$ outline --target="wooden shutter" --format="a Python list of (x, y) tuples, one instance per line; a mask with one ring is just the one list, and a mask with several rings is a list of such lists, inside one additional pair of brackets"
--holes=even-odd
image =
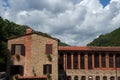
[(25, 56), (25, 47), (23, 43), (21, 46), (21, 55)]
[(19, 66), (19, 73), (22, 77), (23, 76), (24, 70), (23, 66)]
[(11, 44), (11, 54), (14, 55), (15, 53), (15, 44)]
[(49, 67), (49, 73), (52, 73), (52, 65), (48, 65)]
[(46, 74), (47, 73), (46, 66), (47, 65), (43, 65), (43, 74)]

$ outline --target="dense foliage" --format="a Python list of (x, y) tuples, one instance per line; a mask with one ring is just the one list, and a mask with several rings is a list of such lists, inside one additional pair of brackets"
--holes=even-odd
[(111, 32), (104, 35), (100, 35), (99, 38), (95, 39), (90, 43), (86, 46), (120, 46), (120, 28), (117, 29)]
[[(18, 36), (26, 34), (25, 33), (27, 27), (28, 29), (28, 26), (23, 25), (19, 25), (13, 22), (8, 21), (7, 19), (2, 19), (4, 18), (0, 17), (0, 71), (5, 71), (6, 69), (6, 63), (8, 50), (7, 47), (7, 39)], [(39, 32), (37, 33), (44, 35), (48, 37), (52, 37), (51, 36), (45, 33)], [(59, 42), (60, 45), (64, 45), (64, 46), (68, 44), (66, 44), (61, 42)]]
[(60, 46), (71, 46), (65, 43), (60, 41), (58, 44)]
[(12, 37), (19, 36), (25, 34), (25, 29), (28, 27), (26, 26), (23, 25), (23, 26), (16, 24), (13, 22), (11, 22), (7, 20), (0, 17), (0, 71), (4, 71), (6, 68), (7, 53), (8, 52), (7, 47), (7, 39)]

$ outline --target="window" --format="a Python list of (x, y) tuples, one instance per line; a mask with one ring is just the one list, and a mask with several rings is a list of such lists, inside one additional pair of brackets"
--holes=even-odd
[(104, 67), (105, 69), (106, 65), (106, 58), (104, 53), (102, 53), (101, 56), (102, 67)]
[(116, 67), (119, 68), (120, 68), (120, 54), (117, 54), (116, 57)]
[(11, 48), (11, 52), (13, 55), (16, 54), (21, 55), (25, 55), (25, 48), (24, 44), (12, 44)]
[(78, 80), (78, 76), (74, 76), (74, 80)]
[(119, 75), (118, 80), (120, 80), (120, 76)]
[(110, 80), (115, 80), (113, 75), (112, 77), (111, 75)]
[(45, 64), (47, 65), (43, 65), (43, 74), (51, 74), (52, 72), (52, 65), (50, 64)]
[(103, 76), (103, 80), (107, 80), (107, 76)]
[(71, 69), (71, 53), (68, 53), (67, 56), (67, 69)]
[(64, 58), (63, 53), (60, 53), (59, 56), (59, 69), (63, 69), (64, 63)]
[(88, 69), (92, 69), (92, 54), (90, 53), (88, 53)]
[(113, 61), (113, 54), (109, 54), (109, 67), (112, 68), (115, 66), (112, 64), (114, 64)]
[(93, 77), (92, 76), (88, 76), (88, 80), (93, 80)]
[(78, 69), (78, 54), (76, 53), (74, 53), (73, 58), (73, 67), (74, 69)]
[(19, 74), (22, 76), (23, 76), (24, 70), (23, 66), (17, 65), (13, 65), (15, 66), (11, 66), (11, 73), (12, 75)]
[(94, 64), (95, 68), (99, 68), (99, 54), (97, 53), (95, 53), (94, 58)]
[(95, 80), (100, 80), (100, 77), (98, 76), (97, 75)]
[(82, 75), (81, 80), (86, 80), (86, 78), (87, 77), (83, 76)]
[(46, 54), (52, 54), (52, 44), (46, 44)]
[(71, 76), (67, 76), (67, 80), (71, 80)]
[(85, 67), (85, 60), (84, 55), (86, 54), (82, 53), (81, 53), (80, 57), (80, 61), (81, 65), (80, 64), (81, 69), (84, 69)]

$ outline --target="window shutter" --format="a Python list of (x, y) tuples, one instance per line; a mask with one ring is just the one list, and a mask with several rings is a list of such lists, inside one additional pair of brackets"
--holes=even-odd
[(11, 54), (14, 55), (15, 53), (15, 44), (11, 44)]
[(23, 43), (21, 46), (21, 55), (25, 56), (25, 47)]
[(22, 77), (23, 76), (24, 70), (23, 66), (19, 66), (19, 73)]
[(52, 65), (49, 65), (49, 73), (52, 73)]
[(46, 74), (47, 72), (46, 67), (47, 69), (46, 65), (43, 65), (43, 74)]

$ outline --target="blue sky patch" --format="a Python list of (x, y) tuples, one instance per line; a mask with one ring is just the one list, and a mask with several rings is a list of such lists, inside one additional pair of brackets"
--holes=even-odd
[(103, 7), (107, 6), (110, 2), (110, 0), (99, 0), (100, 2), (103, 6)]

